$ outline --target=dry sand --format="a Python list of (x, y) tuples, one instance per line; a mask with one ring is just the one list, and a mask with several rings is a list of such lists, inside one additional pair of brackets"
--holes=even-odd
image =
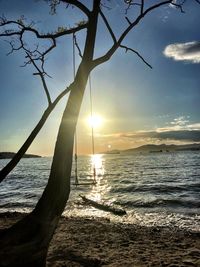
[[(115, 224), (106, 219), (84, 218), (76, 217), (64, 218), (62, 217), (59, 224), (52, 241), (50, 245), (47, 261), (47, 267), (82, 267), (96, 267), (100, 266), (113, 267), (162, 266), (200, 266), (200, 232), (194, 233), (176, 228), (150, 227), (146, 227), (130, 224)], [(0, 216), (0, 228), (7, 227), (22, 217), (22, 214), (5, 214)]]

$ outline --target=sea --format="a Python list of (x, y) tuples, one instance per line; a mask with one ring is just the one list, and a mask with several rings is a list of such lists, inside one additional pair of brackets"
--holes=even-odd
[[(99, 154), (88, 156), (78, 156), (78, 179), (79, 185), (75, 185), (75, 164), (73, 164), (73, 169), (71, 179), (71, 191), (69, 199), (63, 214), (64, 216), (99, 217), (103, 217), (113, 221), (128, 224), (138, 224), (144, 226), (160, 226), (175, 227), (195, 232), (200, 232), (200, 153), (197, 151), (171, 152), (124, 155), (120, 154)], [(23, 158), (16, 168), (12, 172), (0, 185), (0, 213), (7, 212), (28, 212), (33, 210), (47, 183), (50, 171), (52, 161), (52, 157), (43, 157), (41, 158)], [(123, 216), (117, 216), (111, 213), (96, 209), (83, 203), (80, 195), (84, 196), (95, 201), (126, 210), (127, 215)], [(9, 161), (7, 160), (0, 160), (0, 169)]]

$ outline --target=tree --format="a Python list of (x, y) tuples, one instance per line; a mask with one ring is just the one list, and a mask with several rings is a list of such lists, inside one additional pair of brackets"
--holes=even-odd
[[(125, 46), (121, 43), (127, 35), (147, 14), (160, 7), (171, 4), (182, 11), (183, 2), (180, 3), (172, 1), (157, 1), (152, 6), (148, 6), (148, 1), (141, 0), (136, 3), (135, 1), (123, 1), (127, 11), (132, 6), (138, 10), (138, 15), (133, 21), (126, 16), (126, 20), (128, 24), (127, 28), (123, 31), (119, 38), (116, 37), (106, 17), (103, 12), (103, 7), (106, 1), (94, 0), (91, 11), (88, 6), (80, 1), (74, 0), (61, 0), (59, 1), (50, 1), (54, 9), (58, 3), (71, 4), (78, 8), (86, 15), (88, 20), (87, 25), (87, 30), (84, 48), (83, 55), (74, 80), (70, 86), (70, 94), (63, 114), (58, 133), (49, 179), (46, 187), (34, 210), (22, 220), (18, 222), (10, 228), (1, 232), (0, 266), (12, 267), (19, 266), (39, 266), (37, 267), (45, 266), (46, 256), (49, 244), (69, 196), (70, 192), (70, 181), (72, 162), (74, 135), (81, 105), (83, 98), (86, 85), (89, 76), (92, 70), (99, 65), (109, 60), (118, 48), (129, 50), (135, 53), (145, 62), (146, 62), (140, 54), (131, 48)], [(106, 26), (108, 31), (112, 37), (113, 43), (112, 47), (101, 57), (94, 59), (94, 51), (99, 15), (101, 17)]]
[[(24, 143), (21, 147), (13, 157), (0, 171), (0, 183), (6, 178), (9, 173), (13, 170), (24, 155), (45, 123), (49, 116), (63, 96), (64, 96), (69, 92), (69, 88), (67, 88), (62, 92), (52, 101), (46, 81), (44, 76), (48, 76), (44, 69), (45, 57), (56, 45), (56, 39), (64, 35), (73, 34), (85, 28), (88, 24), (82, 23), (73, 28), (68, 29), (64, 28), (60, 29), (60, 28), (53, 34), (41, 34), (33, 28), (33, 22), (25, 26), (25, 21), (23, 17), (16, 21), (9, 21), (4, 17), (0, 17), (0, 27), (11, 25), (11, 28), (7, 29), (3, 29), (1, 33), (0, 32), (0, 37), (9, 37), (18, 36), (19, 45), (17, 47), (15, 42), (12, 39), (9, 43), (11, 47), (9, 54), (14, 53), (12, 52), (22, 50), (25, 52), (27, 61), (26, 61), (24, 67), (28, 64), (32, 64), (37, 72), (33, 75), (38, 75), (41, 79), (43, 87), (48, 103), (48, 105), (44, 112), (42, 116), (32, 131)], [(49, 39), (53, 42), (48, 48), (43, 51), (39, 51), (37, 46), (33, 51), (27, 47), (26, 43), (23, 38), (23, 34), (27, 32), (34, 32), (38, 38), (45, 39)], [(41, 66), (39, 67), (37, 63), (39, 61)], [(15, 30), (16, 25), (19, 29)]]

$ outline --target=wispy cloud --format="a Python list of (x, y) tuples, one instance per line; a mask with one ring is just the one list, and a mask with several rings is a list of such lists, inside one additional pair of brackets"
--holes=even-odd
[(169, 122), (167, 126), (159, 128), (158, 127), (154, 133), (154, 138), (159, 138), (163, 140), (167, 140), (165, 139), (172, 140), (184, 141), (195, 142), (200, 142), (200, 123), (197, 123), (191, 124), (189, 120), (190, 116), (180, 116)]
[(158, 141), (162, 142), (167, 140), (170, 141), (176, 141), (195, 142), (200, 142), (200, 130), (170, 130), (166, 131), (166, 130), (162, 132), (158, 131), (140, 132), (139, 132), (124, 134), (123, 137), (137, 139), (143, 139), (143, 141)]
[(189, 120), (189, 116), (181, 116), (176, 118), (167, 124), (167, 126), (159, 128), (156, 129), (157, 132), (176, 131), (185, 131), (200, 130), (200, 123), (195, 123), (191, 124)]
[(193, 42), (179, 43), (171, 44), (166, 47), (163, 52), (166, 57), (172, 58), (177, 61), (186, 61), (192, 63), (200, 63), (200, 41), (191, 41)]
[(179, 130), (177, 131), (173, 131), (157, 132), (157, 138), (164, 140), (172, 140), (181, 141), (196, 142), (200, 142), (200, 130)]
[(185, 117), (186, 116), (181, 116), (174, 119), (174, 120), (170, 122), (170, 124), (175, 125), (183, 126), (187, 124), (189, 122), (188, 118), (189, 120), (189, 116)]
[(188, 128), (191, 130), (200, 130), (200, 123), (196, 123), (188, 125)]
[(174, 143), (181, 142), (179, 143), (194, 142), (200, 142), (200, 123), (195, 123), (191, 124), (189, 120), (190, 116), (180, 116), (167, 123), (168, 124), (164, 127), (157, 128), (153, 130), (147, 131), (137, 131), (125, 133), (118, 133), (103, 135), (101, 137), (115, 140), (117, 139), (137, 142), (144, 143), (163, 143), (161, 142), (170, 143)]

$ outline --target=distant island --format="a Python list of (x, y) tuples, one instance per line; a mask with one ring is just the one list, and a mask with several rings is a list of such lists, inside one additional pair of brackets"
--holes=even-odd
[(125, 154), (144, 153), (156, 153), (169, 152), (188, 151), (200, 151), (200, 144), (196, 144), (196, 143), (194, 144), (176, 145), (169, 145), (163, 144), (159, 145), (151, 144), (143, 145), (139, 147), (125, 150), (112, 150), (104, 152), (102, 153), (105, 154)]
[[(0, 152), (0, 159), (9, 159), (13, 158), (16, 153), (12, 152)], [(26, 154), (22, 157), (25, 158), (41, 158), (41, 156), (32, 154)]]
[(103, 154), (121, 154), (119, 153), (123, 151), (118, 150), (111, 150), (109, 151), (103, 152)]

